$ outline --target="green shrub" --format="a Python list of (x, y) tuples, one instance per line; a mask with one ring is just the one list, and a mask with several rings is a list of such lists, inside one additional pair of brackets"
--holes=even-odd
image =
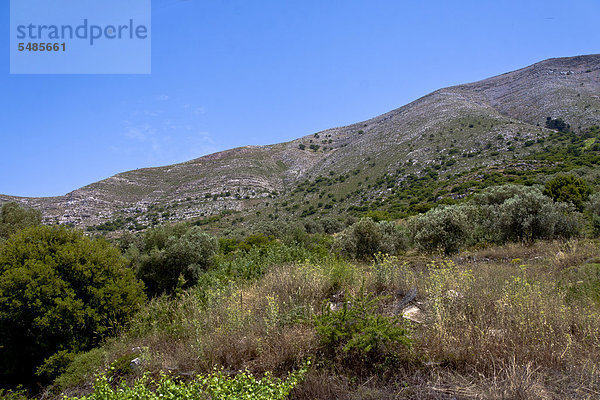
[(1, 389), (0, 387), (0, 399), (7, 400), (28, 400), (26, 390), (21, 389), (15, 390), (9, 390)]
[(382, 237), (382, 234), (377, 223), (370, 219), (366, 218), (356, 223), (351, 229), (352, 233), (355, 238), (356, 247), (356, 251), (355, 251), (357, 258), (367, 258), (378, 252)]
[(566, 133), (570, 131), (570, 125), (565, 122), (560, 118), (552, 119), (554, 118), (548, 117), (547, 116), (545, 123), (545, 127), (549, 129), (556, 130), (560, 132)]
[[(133, 315), (144, 301), (143, 285), (137, 280), (118, 250), (105, 241), (86, 237), (81, 232), (59, 227), (40, 226), (23, 230), (13, 235), (0, 246), (0, 381), (25, 382), (30, 380), (36, 369), (45, 360), (61, 351), (68, 352), (84, 351), (96, 345), (105, 337), (114, 333), (116, 328)], [(58, 357), (48, 362), (47, 366), (64, 364)]]
[(553, 225), (553, 233), (550, 239), (557, 238), (567, 239), (580, 236), (583, 229), (584, 223), (583, 215), (575, 211), (571, 204), (561, 203), (555, 203), (552, 208), (552, 211), (548, 213), (548, 222)]
[(321, 219), (320, 222), (323, 228), (324, 233), (329, 234), (331, 234), (336, 233), (340, 231), (344, 228), (344, 224), (340, 221), (336, 219), (329, 217), (328, 217)]
[(363, 218), (338, 235), (335, 239), (334, 246), (342, 255), (353, 258), (369, 258), (379, 250), (379, 246), (381, 239), (381, 233), (377, 224), (369, 218)]
[(457, 252), (461, 246), (483, 242), (492, 242), (503, 243), (511, 241), (531, 241), (539, 239), (569, 238), (579, 235), (582, 229), (582, 215), (575, 210), (573, 205), (562, 202), (555, 202), (544, 194), (536, 187), (509, 184), (487, 188), (474, 196), (467, 204), (444, 207), (438, 207), (424, 214), (412, 218), (409, 222), (409, 228), (416, 247), (425, 251), (441, 250), (447, 255)]
[(171, 294), (179, 287), (184, 288), (194, 285), (198, 280), (200, 273), (208, 269), (213, 263), (218, 250), (218, 243), (216, 239), (203, 232), (200, 227), (195, 226), (190, 228), (183, 224), (171, 226), (164, 226), (152, 229), (146, 232), (142, 252), (135, 260), (138, 277), (143, 280), (146, 285), (148, 294), (153, 295), (159, 295), (164, 293)]
[(558, 175), (546, 183), (543, 194), (558, 202), (572, 203), (578, 211), (583, 211), (585, 202), (587, 201), (591, 193), (591, 189), (583, 179), (570, 174), (568, 175)]
[(371, 259), (373, 255), (380, 252), (383, 253), (395, 254), (406, 249), (407, 245), (406, 233), (392, 222), (383, 221), (378, 224), (369, 218), (363, 218), (336, 236), (334, 243), (334, 249), (344, 256), (356, 259)]
[[(275, 377), (269, 373), (258, 379), (247, 372), (239, 373), (232, 377), (227, 375), (222, 371), (216, 371), (210, 374), (197, 376), (189, 382), (184, 382), (163, 375), (158, 381), (152, 381), (147, 374), (134, 382), (133, 386), (129, 387), (124, 384), (115, 388), (107, 376), (102, 376), (95, 381), (93, 394), (78, 399), (88, 400), (142, 399), (146, 400), (173, 399), (201, 399), (224, 400), (282, 400), (287, 398), (295, 386), (302, 380), (308, 369), (308, 362), (304, 367), (288, 375), (287, 379), (283, 380)], [(65, 400), (76, 400), (76, 397), (65, 397)]]
[(55, 379), (52, 386), (54, 391), (60, 392), (67, 388), (72, 388), (93, 380), (97, 373), (106, 366), (106, 359), (107, 357), (104, 348), (98, 348), (98, 347), (88, 351), (74, 355), (70, 363), (65, 369), (63, 373)]
[(600, 236), (600, 215), (592, 215), (592, 227), (594, 235), (599, 236)]
[(472, 201), (474, 204), (482, 206), (495, 206), (503, 204), (507, 200), (519, 195), (529, 193), (532, 189), (523, 185), (507, 184), (508, 185), (494, 186), (490, 187), (475, 195)]
[(309, 220), (304, 223), (304, 225), (305, 231), (310, 234), (313, 234), (324, 233), (324, 230), (322, 224), (321, 224), (317, 221), (313, 220)]
[(61, 350), (44, 360), (43, 364), (37, 368), (36, 375), (47, 381), (51, 381), (52, 380), (64, 372), (76, 357), (76, 354), (72, 352), (64, 350)]
[(4, 203), (0, 209), (0, 240), (7, 238), (12, 234), (22, 229), (33, 226), (38, 226), (41, 222), (41, 212), (37, 210), (24, 208), (15, 202)]
[(248, 251), (254, 247), (260, 248), (264, 248), (269, 246), (275, 241), (275, 237), (272, 235), (267, 235), (260, 233), (250, 235), (245, 238), (238, 244), (238, 248), (245, 251)]
[(600, 192), (597, 192), (590, 197), (586, 207), (588, 211), (589, 212), (594, 215), (600, 215)]
[(397, 225), (393, 222), (389, 221), (383, 221), (378, 224), (381, 232), (381, 240), (379, 248), (379, 252), (387, 254), (393, 255), (405, 250), (409, 247), (408, 238), (408, 233), (404, 227)]
[(377, 222), (386, 221), (390, 219), (390, 217), (389, 213), (381, 210), (370, 210), (372, 211), (368, 211), (365, 215), (365, 217), (370, 218), (374, 221)]
[(551, 239), (559, 237), (566, 238), (572, 237), (578, 234), (581, 228), (578, 217), (574, 212), (573, 206), (565, 203), (555, 203), (549, 198), (545, 196), (536, 188), (529, 188), (529, 190), (510, 198), (489, 213), (493, 231), (499, 235), (500, 242), (513, 241), (525, 241), (529, 242), (539, 239)]
[(459, 206), (451, 206), (439, 207), (431, 210), (424, 214), (413, 217), (409, 222), (409, 228), (416, 246), (421, 250), (428, 251), (433, 251), (440, 250), (447, 254), (456, 253), (468, 240), (472, 232), (472, 222), (468, 217), (469, 207)]
[(402, 321), (395, 317), (388, 317), (378, 313), (377, 309), (380, 298), (374, 297), (361, 289), (360, 293), (355, 297), (349, 296), (340, 308), (336, 310), (332, 310), (328, 303), (324, 304), (322, 314), (315, 318), (315, 325), (322, 349), (326, 354), (344, 360), (350, 364), (359, 363), (373, 364), (385, 361), (389, 357), (395, 357), (399, 351), (411, 344), (408, 332)]
[[(320, 236), (315, 235), (315, 241), (310, 249), (302, 244), (287, 244), (276, 241), (263, 248), (257, 247), (253, 247), (247, 252), (236, 252), (216, 259), (215, 267), (207, 274), (203, 274), (201, 278), (202, 285), (206, 280), (215, 279), (221, 279), (225, 281), (232, 279), (255, 279), (260, 277), (269, 270), (269, 268), (275, 265), (308, 260), (319, 261), (328, 256), (328, 251), (331, 246), (329, 242), (319, 243)], [(331, 240), (328, 236), (326, 240)]]
[(223, 254), (228, 254), (236, 250), (238, 245), (238, 240), (237, 240), (233, 238), (225, 237), (221, 237), (218, 239), (219, 251)]
[(491, 241), (502, 243), (510, 241), (525, 241), (529, 242), (539, 239), (568, 238), (578, 235), (582, 228), (581, 215), (574, 210), (574, 206), (566, 203), (555, 202), (550, 198), (544, 195), (538, 188), (518, 185), (504, 185), (489, 188), (474, 197), (473, 203), (479, 207), (479, 222), (484, 232), (482, 236)]

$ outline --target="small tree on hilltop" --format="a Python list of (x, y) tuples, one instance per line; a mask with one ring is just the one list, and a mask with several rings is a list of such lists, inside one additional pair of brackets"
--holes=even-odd
[(554, 118), (548, 117), (547, 118), (545, 123), (545, 127), (549, 129), (556, 130), (560, 132), (566, 133), (570, 131), (570, 125), (566, 123), (560, 118), (552, 119)]

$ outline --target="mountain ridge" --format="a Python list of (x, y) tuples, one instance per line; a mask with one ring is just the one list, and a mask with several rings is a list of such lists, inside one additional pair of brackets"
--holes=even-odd
[[(300, 183), (324, 176), (339, 177), (332, 185), (344, 193), (359, 186), (359, 179), (392, 176), (398, 186), (408, 176), (457, 158), (457, 151), (463, 155), (465, 165), (444, 167), (440, 169), (449, 175), (477, 166), (501, 165), (508, 156), (522, 156), (535, 148), (508, 150), (511, 146), (505, 143), (539, 141), (551, 132), (543, 126), (547, 117), (563, 119), (577, 129), (600, 124), (600, 54), (590, 55), (548, 59), (520, 69), (475, 82), (439, 89), (400, 107), (375, 117), (349, 125), (328, 129), (287, 142), (260, 146), (245, 146), (214, 153), (178, 164), (126, 171), (75, 190), (63, 196), (31, 198), (0, 195), (0, 202), (15, 201), (42, 210), (46, 223), (64, 223), (84, 227), (101, 224), (119, 217), (144, 225), (150, 223), (210, 217), (224, 212), (245, 213), (259, 210), (278, 200), (290, 199)], [(171, 210), (166, 217), (146, 217), (154, 208)], [(362, 197), (375, 198), (382, 193), (362, 189)], [(355, 171), (366, 164), (368, 173), (364, 170), (351, 177), (348, 171)], [(302, 202), (315, 202), (316, 198), (304, 195)]]

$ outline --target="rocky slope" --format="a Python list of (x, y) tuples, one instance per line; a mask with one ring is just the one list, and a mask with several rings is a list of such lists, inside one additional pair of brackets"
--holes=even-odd
[[(373, 179), (390, 177), (392, 184), (400, 184), (409, 176), (434, 167), (449, 176), (479, 166), (493, 167), (524, 156), (535, 149), (539, 140), (551, 132), (543, 126), (547, 117), (561, 118), (576, 129), (600, 124), (600, 54), (547, 60), (522, 69), (478, 82), (441, 89), (400, 108), (366, 121), (313, 134), (290, 142), (266, 146), (248, 146), (213, 154), (180, 164), (125, 172), (58, 197), (44, 198), (22, 198), (0, 195), (0, 202), (16, 201), (42, 210), (46, 223), (59, 222), (85, 227), (119, 219), (122, 227), (133, 225), (142, 226), (167, 220), (185, 220), (221, 214), (225, 211), (247, 215), (276, 204), (317, 202), (317, 196), (296, 196), (299, 183), (331, 177), (331, 196), (352, 192), (365, 198), (385, 196), (385, 189), (364, 188), (361, 183)], [(529, 143), (529, 146), (514, 146), (515, 143)], [(328, 193), (321, 191), (319, 199)], [(349, 205), (353, 201), (348, 193)]]

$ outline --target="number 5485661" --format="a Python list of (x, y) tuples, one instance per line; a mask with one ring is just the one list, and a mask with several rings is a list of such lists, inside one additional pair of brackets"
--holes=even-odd
[(30, 43), (18, 43), (18, 51), (23, 51), (42, 52), (46, 51), (50, 52), (54, 51), (58, 52), (59, 51), (66, 51), (66, 43), (34, 43), (28, 42)]

